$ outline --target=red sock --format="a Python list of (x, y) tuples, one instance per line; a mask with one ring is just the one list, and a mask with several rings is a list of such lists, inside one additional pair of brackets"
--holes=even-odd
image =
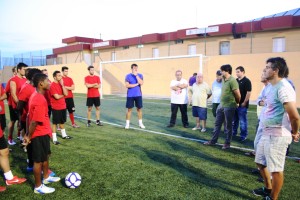
[(73, 124), (75, 124), (74, 118), (74, 114), (72, 113), (70, 113), (69, 116), (73, 126)]

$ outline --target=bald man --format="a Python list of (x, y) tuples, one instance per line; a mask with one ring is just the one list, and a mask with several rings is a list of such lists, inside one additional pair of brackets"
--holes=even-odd
[(198, 73), (196, 76), (196, 81), (193, 85), (191, 90), (192, 96), (192, 109), (193, 117), (195, 117), (196, 121), (196, 126), (191, 130), (199, 130), (202, 132), (206, 132), (206, 128), (207, 110), (207, 99), (212, 95), (212, 91), (207, 83), (202, 80), (204, 80), (203, 75), (202, 73)]

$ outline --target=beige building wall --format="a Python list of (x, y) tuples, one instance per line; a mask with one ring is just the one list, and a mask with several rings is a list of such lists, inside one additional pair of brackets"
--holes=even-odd
[[(260, 81), (262, 71), (266, 64), (266, 60), (271, 57), (275, 57), (279, 56), (285, 58), (288, 64), (290, 70), (290, 74), (289, 78), (293, 81), (296, 87), (297, 100), (297, 106), (300, 107), (299, 92), (300, 94), (300, 78), (300, 72), (298, 68), (299, 58), (300, 54), (297, 52), (285, 53), (246, 54), (221, 56), (210, 56), (203, 59), (203, 68), (204, 80), (211, 86), (215, 78), (216, 71), (224, 64), (231, 64), (233, 68), (233, 75), (235, 78), (235, 68), (239, 66), (243, 66), (246, 72), (246, 76), (252, 81), (252, 86), (253, 88), (250, 100), (255, 101), (264, 85)], [(139, 65), (139, 70), (144, 76), (145, 83), (142, 87), (143, 96), (170, 97), (170, 88), (169, 90), (170, 81), (175, 78), (175, 71), (179, 69), (183, 70), (183, 78), (188, 79), (194, 72), (198, 72), (200, 65), (198, 56), (193, 58), (172, 59), (145, 61), (133, 61)], [(102, 64), (102, 72), (103, 94), (115, 94), (126, 95), (127, 90), (124, 85), (126, 73), (127, 74), (131, 72), (130, 66), (134, 62), (121, 62), (117, 63)], [(68, 64), (70, 77), (72, 77), (75, 83), (75, 93), (86, 93), (86, 89), (84, 85), (84, 78), (88, 73), (87, 69), (88, 65), (84, 63), (74, 63), (72, 64)], [(52, 66), (46, 66), (49, 72), (50, 80), (53, 80), (52, 73), (56, 70), (61, 70), (62, 65), (54, 65)], [(96, 67), (96, 74), (99, 75), (99, 67)], [(42, 69), (46, 67), (45, 66), (38, 68)]]
[(92, 55), (90, 51), (85, 50), (85, 51), (74, 52), (70, 53), (60, 54), (57, 56), (58, 58), (62, 59), (62, 63), (68, 64), (71, 63), (80, 63), (84, 61), (85, 61), (85, 54), (91, 55), (90, 56), (90, 60), (88, 61), (87, 59), (87, 62), (91, 62), (92, 60)]

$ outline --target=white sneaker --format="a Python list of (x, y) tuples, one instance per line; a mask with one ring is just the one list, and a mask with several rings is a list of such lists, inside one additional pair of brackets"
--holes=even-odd
[(206, 130), (207, 129), (203, 128), (202, 127), (201, 132), (206, 132)]
[(8, 144), (12, 146), (17, 144), (16, 143), (14, 140), (13, 140), (8, 140)]
[(60, 181), (61, 180), (60, 177), (55, 177), (49, 176), (48, 178), (43, 180), (43, 184), (46, 184)]
[(138, 126), (142, 129), (145, 129), (145, 126), (142, 124), (141, 124)]
[(127, 123), (125, 126), (125, 129), (129, 129), (130, 127), (129, 123), (128, 125)]
[(194, 127), (194, 128), (191, 129), (193, 130), (200, 130), (202, 128), (198, 127)]
[(43, 184), (42, 184), (40, 188), (41, 189), (36, 189), (35, 187), (34, 192), (34, 193), (39, 194), (44, 194), (53, 193), (55, 190), (55, 188), (48, 187)]

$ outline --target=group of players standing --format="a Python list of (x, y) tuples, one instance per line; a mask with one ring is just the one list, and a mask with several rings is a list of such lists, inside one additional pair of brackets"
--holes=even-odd
[[(72, 92), (75, 88), (74, 82), (68, 75), (68, 67), (62, 67), (62, 71), (53, 71), (53, 83), (48, 78), (48, 74), (47, 69), (41, 70), (34, 68), (26, 69), (27, 65), (24, 63), (19, 63), (13, 70), (13, 77), (10, 78), (5, 89), (1, 85), (0, 108), (0, 161), (3, 170), (7, 185), (16, 184), (21, 184), (27, 180), (13, 175), (10, 169), (9, 158), (9, 150), (3, 133), (6, 126), (6, 122), (4, 100), (7, 99), (9, 108), (10, 120), (8, 127), (8, 145), (15, 145), (16, 143), (13, 139), (13, 135), (15, 123), (17, 122), (18, 132), (18, 138), (24, 146), (24, 149), (27, 153), (27, 163), (28, 161), (27, 172), (34, 172), (35, 182), (34, 192), (41, 194), (54, 192), (55, 189), (44, 185), (53, 182), (57, 182), (61, 179), (55, 176), (55, 173), (50, 170), (48, 160), (51, 153), (50, 148), (50, 139), (52, 136), (53, 144), (58, 145), (59, 143), (57, 138), (56, 131), (60, 128), (62, 139), (73, 139), (66, 132), (64, 124), (66, 121), (66, 110), (68, 110), (73, 129), (74, 128), (79, 128), (74, 119), (75, 106)], [(91, 113), (93, 104), (96, 108), (97, 125), (102, 126), (100, 119), (100, 98), (99, 89), (101, 84), (99, 76), (94, 76), (94, 66), (88, 66), (89, 75), (85, 77), (85, 84), (88, 89), (87, 99), (88, 113), (88, 122), (87, 126), (91, 126)], [(52, 113), (52, 128), (49, 121)], [(0, 192), (7, 189), (4, 187), (0, 187)]]

